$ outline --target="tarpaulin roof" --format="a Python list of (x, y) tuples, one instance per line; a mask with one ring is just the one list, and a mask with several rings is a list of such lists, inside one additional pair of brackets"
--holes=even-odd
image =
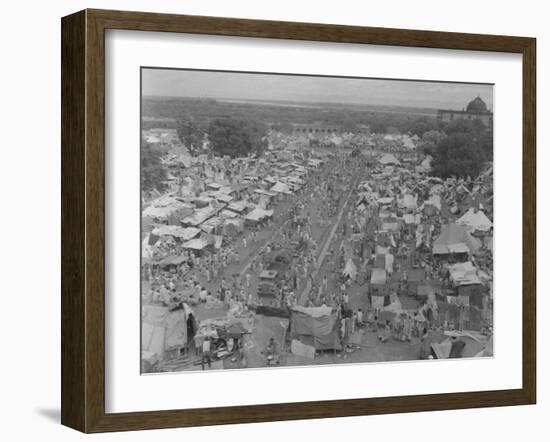
[(230, 210), (225, 210), (225, 209), (220, 212), (219, 216), (223, 218), (234, 218), (238, 216), (238, 214)]
[(278, 182), (269, 189), (273, 192), (281, 193), (290, 194), (291, 192), (288, 185), (284, 183), (280, 182)]
[(228, 207), (227, 208), (233, 211), (240, 213), (244, 211), (247, 207), (247, 202), (243, 200), (239, 200), (241, 201), (237, 201), (230, 203)]
[(142, 332), (141, 336), (142, 344), (142, 351), (150, 352), (156, 354), (162, 359), (164, 351), (186, 345), (187, 339), (187, 312), (189, 308), (170, 311), (168, 307), (152, 305), (145, 305), (142, 309)]
[(483, 211), (479, 210), (476, 211), (474, 208), (470, 208), (457, 222), (459, 224), (469, 226), (476, 230), (485, 232), (490, 230), (493, 224), (485, 214)]
[(187, 217), (182, 220), (182, 223), (191, 225), (192, 226), (197, 226), (211, 217), (215, 215), (215, 210), (208, 208), (202, 209), (197, 209), (192, 215)]
[(200, 229), (192, 227), (184, 228), (179, 226), (171, 225), (163, 225), (156, 228), (152, 230), (153, 235), (159, 236), (163, 236), (167, 235), (183, 239), (184, 240), (189, 240), (195, 237), (200, 233)]
[(168, 255), (159, 261), (155, 263), (162, 266), (171, 265), (178, 265), (187, 260), (185, 257), (178, 255)]
[(341, 346), (339, 338), (339, 321), (338, 316), (332, 313), (332, 309), (320, 307), (314, 308), (294, 307), (291, 311), (290, 324), (290, 337), (293, 339), (305, 338), (306, 341), (311, 342), (315, 349), (320, 350), (334, 349), (339, 350)]
[(402, 207), (404, 207), (408, 209), (416, 209), (417, 207), (417, 198), (410, 194), (405, 194), (402, 199), (398, 200), (398, 204)]
[(189, 249), (200, 250), (204, 249), (208, 244), (208, 242), (201, 238), (197, 238), (187, 242), (183, 244), (183, 248)]
[(351, 277), (353, 279), (356, 277), (357, 273), (357, 268), (355, 264), (352, 259), (353, 258), (348, 258), (345, 267), (343, 271), (343, 275)]
[(376, 268), (372, 270), (371, 279), (370, 281), (372, 285), (373, 284), (382, 285), (386, 283), (386, 273), (385, 269), (380, 269)]
[(459, 225), (453, 223), (444, 226), (440, 235), (434, 242), (432, 253), (437, 254), (464, 253), (472, 253), (477, 251), (481, 245), (480, 241), (471, 235), (470, 235), (468, 227)]
[(477, 273), (477, 269), (472, 263), (468, 261), (469, 262), (459, 263), (449, 266), (450, 278), (452, 282), (456, 285), (465, 285), (480, 284), (482, 282)]
[(393, 154), (387, 153), (380, 158), (379, 161), (382, 164), (401, 164)]
[(265, 210), (259, 207), (256, 207), (256, 208), (246, 215), (245, 219), (253, 221), (259, 221), (273, 215), (273, 210)]

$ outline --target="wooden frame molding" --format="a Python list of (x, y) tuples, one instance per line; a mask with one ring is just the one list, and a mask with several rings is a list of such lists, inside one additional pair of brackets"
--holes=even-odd
[[(62, 304), (62, 402), (61, 419), (63, 424), (84, 432), (98, 432), (301, 419), (531, 404), (536, 402), (536, 40), (532, 38), (302, 23), (98, 10), (85, 10), (62, 18), (62, 178)], [(523, 382), (521, 389), (294, 403), (112, 414), (105, 413), (105, 204), (105, 29), (137, 30), (317, 41), (515, 53), (523, 55)]]

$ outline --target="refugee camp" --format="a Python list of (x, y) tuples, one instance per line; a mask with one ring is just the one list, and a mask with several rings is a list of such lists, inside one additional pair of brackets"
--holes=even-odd
[(493, 88), (484, 84), (452, 84), (393, 80), (201, 71), (144, 69), (142, 73), (141, 158), (141, 294), (141, 364), (141, 374), (156, 373), (409, 361), (429, 364), (444, 359), (493, 357), (493, 230)]

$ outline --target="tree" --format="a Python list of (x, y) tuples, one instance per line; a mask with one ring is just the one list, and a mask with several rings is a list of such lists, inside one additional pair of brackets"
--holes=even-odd
[(493, 133), (492, 126), (483, 131), (479, 136), (479, 143), (482, 150), (484, 154), (486, 161), (493, 161)]
[(437, 119), (423, 116), (416, 119), (409, 123), (408, 131), (410, 131), (413, 135), (417, 135), (419, 137), (423, 137), (425, 133), (427, 133), (435, 130), (438, 128)]
[(294, 128), (289, 122), (283, 121), (283, 122), (272, 125), (272, 129), (276, 131), (281, 132), (284, 134), (290, 134), (293, 132)]
[(433, 155), (434, 159), (433, 164), (435, 174), (443, 178), (454, 176), (459, 177), (476, 177), (480, 172), (485, 160), (484, 154), (472, 135), (468, 133), (456, 133), (443, 139), (435, 150)]
[(187, 148), (191, 154), (198, 154), (202, 149), (205, 131), (203, 129), (191, 115), (184, 115), (177, 120), (177, 133), (179, 138)]
[(208, 128), (208, 137), (213, 151), (222, 156), (227, 155), (233, 158), (252, 154), (261, 155), (263, 151), (267, 148), (268, 142), (266, 136), (267, 130), (266, 126), (261, 123), (250, 120), (242, 120), (233, 118), (213, 119)]
[(164, 187), (163, 182), (166, 178), (166, 174), (160, 160), (160, 152), (156, 150), (142, 138), (141, 141), (141, 183), (142, 191), (150, 191), (155, 189), (160, 190)]
[(485, 125), (478, 119), (470, 120), (459, 118), (461, 119), (456, 119), (446, 124), (443, 129), (447, 135), (451, 135), (461, 133), (468, 133), (473, 135), (481, 133), (487, 129)]
[(443, 139), (446, 138), (446, 134), (440, 131), (436, 130), (431, 130), (424, 133), (419, 143), (418, 148), (423, 154), (434, 156), (435, 151)]

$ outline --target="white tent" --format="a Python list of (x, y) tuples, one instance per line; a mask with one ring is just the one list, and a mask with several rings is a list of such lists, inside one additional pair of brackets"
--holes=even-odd
[(408, 135), (404, 135), (403, 134), (402, 139), (403, 146), (409, 149), (413, 149), (416, 147), (412, 139)]
[(436, 208), (437, 208), (437, 210), (441, 211), (441, 199), (440, 195), (434, 194), (432, 194), (429, 199), (425, 201), (422, 207), (423, 210), (426, 206), (432, 206)]
[(273, 210), (265, 210), (259, 207), (256, 207), (256, 208), (246, 215), (245, 219), (251, 221), (259, 221), (264, 219), (273, 215)]
[(153, 247), (149, 244), (150, 236), (149, 234), (143, 239), (142, 244), (142, 257), (145, 258), (152, 258), (153, 256)]
[(418, 172), (422, 172), (427, 173), (432, 171), (432, 160), (433, 160), (432, 156), (428, 155), (424, 158), (424, 159), (419, 166), (415, 167)]
[(380, 163), (386, 165), (392, 164), (397, 165), (401, 164), (393, 154), (388, 153), (384, 155), (379, 159), (379, 161)]
[(470, 235), (467, 227), (455, 224), (444, 225), (438, 238), (434, 241), (432, 253), (435, 254), (466, 253), (475, 253), (481, 246), (481, 242), (476, 238)]
[(476, 267), (469, 261), (455, 264), (449, 267), (450, 279), (455, 285), (462, 285), (481, 284), (481, 280), (478, 275)]
[(474, 208), (470, 208), (457, 222), (457, 224), (468, 226), (475, 230), (486, 232), (490, 230), (492, 226), (492, 223), (482, 210), (475, 210)]
[(192, 227), (184, 228), (179, 226), (171, 225), (163, 225), (156, 228), (152, 231), (153, 235), (160, 236), (171, 236), (179, 238), (185, 241), (190, 240), (197, 236), (200, 232), (200, 229)]
[(398, 201), (399, 206), (410, 210), (413, 210), (417, 208), (417, 197), (410, 194), (406, 194), (402, 196), (404, 197)]
[(277, 182), (270, 190), (273, 192), (281, 193), (290, 194), (291, 192), (288, 185), (284, 183), (280, 182)]
[(142, 332), (141, 336), (142, 348), (142, 352), (147, 355), (150, 361), (165, 359), (166, 353), (175, 350), (177, 355), (177, 351), (187, 345), (187, 315), (192, 311), (188, 306), (184, 304), (185, 309), (170, 311), (168, 307), (153, 305), (145, 305), (142, 310)]
[(349, 276), (351, 279), (355, 279), (357, 274), (357, 268), (355, 264), (351, 258), (348, 258), (343, 273), (344, 276)]
[(204, 249), (208, 244), (208, 241), (205, 240), (201, 238), (197, 238), (183, 244), (183, 248), (187, 249), (200, 250)]

